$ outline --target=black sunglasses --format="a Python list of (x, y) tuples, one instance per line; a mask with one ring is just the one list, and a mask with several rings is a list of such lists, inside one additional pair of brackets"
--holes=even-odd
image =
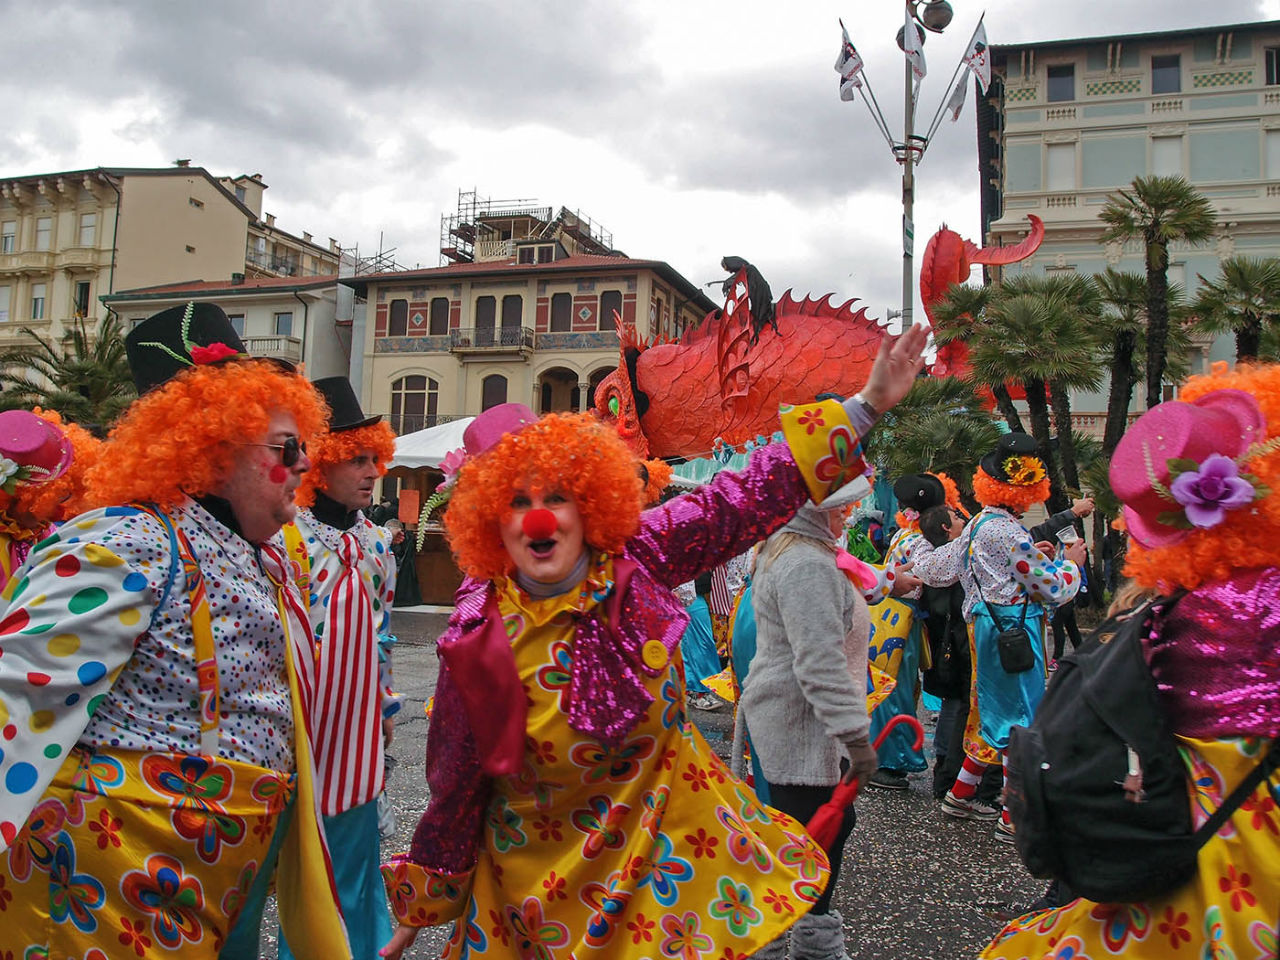
[(283, 466), (292, 467), (297, 464), (301, 455), (307, 453), (307, 443), (299, 441), (297, 437), (290, 436), (282, 444), (260, 443), (249, 443), (244, 445), (261, 446), (281, 450), (281, 461)]

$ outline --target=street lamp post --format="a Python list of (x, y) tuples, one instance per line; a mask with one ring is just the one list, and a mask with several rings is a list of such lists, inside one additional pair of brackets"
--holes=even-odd
[(917, 28), (917, 24), (930, 32), (941, 33), (952, 21), (953, 11), (947, 0), (905, 0), (907, 16), (903, 29), (899, 32), (898, 45), (904, 52), (904, 134), (902, 143), (895, 146), (895, 152), (902, 167), (902, 199), (903, 213), (902, 226), (903, 262), (902, 329), (907, 330), (913, 323), (914, 281), (914, 228), (913, 217), (914, 195), (914, 166), (925, 145), (925, 140), (914, 133), (915, 109), (914, 76), (911, 60), (906, 51), (906, 34), (907, 24), (916, 30), (922, 47), (925, 33)]

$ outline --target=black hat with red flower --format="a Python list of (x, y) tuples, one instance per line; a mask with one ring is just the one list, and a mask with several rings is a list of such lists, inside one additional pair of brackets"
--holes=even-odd
[[(245, 345), (222, 309), (213, 303), (192, 302), (183, 306), (169, 308), (143, 321), (126, 335), (125, 344), (128, 361), (139, 395), (162, 385), (184, 370), (195, 366), (249, 358)], [(271, 359), (292, 371), (294, 367), (285, 360)]]

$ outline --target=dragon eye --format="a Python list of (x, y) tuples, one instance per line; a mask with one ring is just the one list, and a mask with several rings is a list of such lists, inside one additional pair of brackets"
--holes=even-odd
[(608, 407), (611, 414), (615, 417), (619, 415), (620, 409), (620, 405), (619, 398), (615, 395), (609, 398), (608, 403)]

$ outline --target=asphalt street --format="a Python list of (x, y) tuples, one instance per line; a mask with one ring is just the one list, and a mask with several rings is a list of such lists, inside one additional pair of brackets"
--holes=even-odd
[[(848, 843), (834, 901), (844, 920), (848, 953), (856, 960), (912, 960), (973, 957), (1011, 916), (1019, 915), (1042, 891), (1045, 884), (1027, 875), (1012, 847), (994, 839), (991, 826), (944, 817), (931, 797), (929, 773), (912, 774), (908, 791), (864, 790), (857, 803), (858, 823)], [(399, 638), (394, 657), (396, 687), (407, 697), (389, 753), (397, 761), (388, 782), (388, 794), (397, 816), (396, 836), (383, 847), (384, 855), (406, 849), (428, 795), (423, 777), (427, 726), (423, 707), (435, 688), (437, 665), (434, 644), (447, 619), (439, 614), (393, 613), (391, 630)], [(728, 708), (712, 713), (690, 710), (691, 717), (719, 753), (727, 759), (731, 737), (732, 711)], [(424, 929), (406, 958), (438, 957), (449, 931), (447, 927)], [(275, 920), (270, 915), (263, 931), (262, 956), (276, 958)], [(929, 716), (921, 716), (930, 735)]]

